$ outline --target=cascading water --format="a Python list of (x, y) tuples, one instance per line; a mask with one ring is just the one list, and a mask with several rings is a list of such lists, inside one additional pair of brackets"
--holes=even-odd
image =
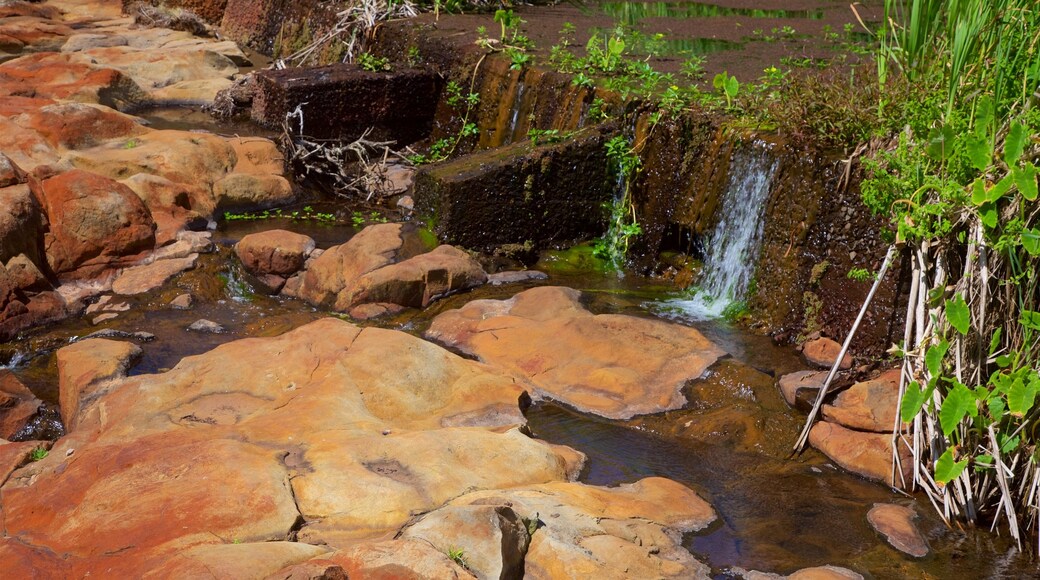
[(764, 223), (763, 216), (771, 185), (778, 163), (767, 144), (756, 141), (751, 147), (738, 150), (731, 161), (727, 186), (721, 200), (719, 222), (706, 240), (703, 269), (699, 283), (687, 298), (669, 301), (665, 305), (666, 310), (676, 315), (697, 320), (713, 319), (722, 316), (730, 306), (745, 299), (757, 262)]

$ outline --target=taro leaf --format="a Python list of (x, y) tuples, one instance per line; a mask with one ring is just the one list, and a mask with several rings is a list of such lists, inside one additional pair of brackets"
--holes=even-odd
[(1026, 127), (1017, 121), (1011, 123), (1010, 129), (1005, 141), (1005, 162), (1011, 167), (1015, 166), (1023, 154), (1028, 136)]
[(1023, 417), (1032, 409), (1035, 398), (1037, 394), (1037, 384), (1033, 382), (1027, 383), (1020, 378), (1014, 380), (1007, 396), (1009, 410), (1014, 416)]
[(1040, 312), (1026, 310), (1022, 310), (1020, 317), (1020, 324), (1032, 330), (1040, 330)]
[(1010, 189), (1014, 182), (1013, 173), (1009, 173), (992, 187), (986, 191), (986, 201), (995, 202), (1001, 199)]
[(1003, 369), (1008, 367), (1012, 364), (1013, 360), (1011, 356), (1007, 355), (1000, 355), (995, 361), (999, 368)]
[(985, 171), (989, 166), (992, 160), (993, 151), (989, 139), (984, 136), (978, 135), (969, 135), (966, 139), (966, 150), (969, 158), (975, 168), (980, 171)]
[(1037, 169), (1031, 162), (1027, 162), (1020, 168), (1014, 168), (1012, 173), (1014, 177), (1015, 183), (1023, 197), (1030, 201), (1035, 201), (1038, 195), (1037, 174)]
[(1040, 255), (1040, 229), (1036, 228), (1023, 230), (1022, 235), (1022, 246), (1030, 255), (1035, 256)]
[(949, 343), (944, 340), (939, 343), (928, 348), (926, 354), (926, 366), (931, 376), (936, 377), (940, 376), (941, 370), (941, 365), (942, 361), (949, 349)]
[(738, 94), (739, 90), (739, 83), (736, 77), (730, 77), (726, 78), (725, 87), (725, 91), (727, 95), (731, 98), (735, 98)]
[(1003, 416), (1007, 409), (1007, 407), (1003, 399), (999, 397), (992, 397), (987, 402), (990, 415), (994, 421), (999, 421)]
[(900, 407), (900, 418), (902, 422), (907, 423), (913, 420), (915, 416), (919, 413), (933, 389), (922, 390), (918, 382), (913, 380), (907, 387), (902, 401)]
[(980, 219), (987, 228), (995, 228), (998, 223), (998, 215), (995, 204), (991, 202), (985, 204), (979, 209), (980, 215)]
[(977, 102), (975, 125), (975, 134), (983, 136), (988, 135), (995, 116), (995, 108), (992, 98), (988, 95), (982, 95)]
[(1004, 433), (998, 433), (998, 442), (1001, 453), (1009, 453), (1015, 450), (1019, 445), (1021, 441), (1021, 436), (1016, 436), (1012, 437)]
[(985, 184), (985, 179), (982, 177), (978, 177), (971, 185), (971, 202), (977, 206), (981, 205), (989, 201), (987, 195)]
[(959, 462), (954, 462), (953, 457), (953, 448), (948, 448), (935, 464), (935, 479), (937, 483), (944, 485), (957, 478), (966, 467), (969, 459), (965, 459)]
[(926, 148), (926, 154), (934, 160), (939, 161), (943, 161), (949, 157), (952, 151), (955, 136), (952, 128), (948, 126), (944, 126), (940, 128), (933, 128), (928, 135), (928, 144)]
[(976, 400), (974, 393), (961, 383), (957, 383), (947, 396), (943, 403), (939, 414), (940, 422), (944, 435), (949, 436), (966, 415), (977, 416)]
[(713, 79), (713, 87), (719, 91), (724, 91), (727, 80), (728, 76), (727, 72), (722, 72), (715, 75)]
[(996, 351), (999, 346), (1002, 332), (1002, 328), (998, 327), (995, 331), (991, 339), (988, 354), (988, 356), (992, 356)]
[(970, 327), (970, 313), (967, 305), (964, 300), (962, 295), (958, 292), (952, 300), (947, 300), (945, 304), (945, 310), (947, 318), (951, 324), (961, 335), (966, 335)]
[(976, 456), (975, 461), (975, 469), (980, 470), (989, 468), (990, 469), (994, 467), (994, 459), (992, 455), (986, 454)]

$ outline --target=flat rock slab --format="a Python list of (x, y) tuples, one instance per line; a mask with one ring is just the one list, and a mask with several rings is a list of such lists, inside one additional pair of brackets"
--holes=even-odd
[[(855, 431), (830, 422), (820, 421), (810, 430), (809, 443), (830, 458), (843, 468), (864, 477), (902, 488), (904, 482), (911, 481), (912, 456), (904, 448), (900, 449), (903, 480), (899, 480), (893, 468), (892, 435)], [(894, 473), (897, 479), (893, 482)]]
[(811, 391), (814, 396), (821, 389), (829, 373), (825, 371), (799, 371), (782, 376), (779, 380), (779, 387), (786, 402), (793, 407), (797, 405), (799, 395), (804, 391), (806, 392)]
[[(835, 363), (841, 351), (841, 345), (835, 341), (829, 338), (823, 337), (805, 343), (803, 349), (803, 354), (809, 363), (825, 368), (831, 368)], [(842, 359), (839, 368), (845, 370), (851, 368), (852, 364), (852, 357), (847, 352)]]
[(899, 402), (899, 390), (900, 370), (889, 370), (873, 380), (857, 383), (838, 395), (832, 405), (824, 405), (823, 414), (826, 419), (852, 429), (885, 433), (890, 433), (894, 430)]
[(254, 121), (269, 128), (280, 128), (289, 114), (298, 108), (303, 114), (303, 134), (317, 138), (355, 139), (371, 128), (368, 140), (395, 141), (397, 147), (403, 147), (427, 136), (431, 130), (442, 82), (434, 71), (415, 69), (399, 69), (389, 73), (365, 71), (352, 64), (337, 64), (321, 67), (258, 71), (255, 76), (255, 90), (251, 114)]
[(680, 408), (686, 401), (681, 389), (687, 381), (698, 378), (725, 353), (694, 329), (657, 320), (620, 315), (594, 315), (580, 304), (578, 291), (560, 286), (529, 289), (507, 300), (476, 300), (459, 309), (443, 313), (434, 320), (426, 336), (478, 357), (482, 361), (528, 380), (537, 394), (555, 399), (583, 411), (615, 419), (628, 419), (632, 416)]
[(128, 268), (120, 273), (113, 283), (112, 292), (121, 295), (133, 295), (142, 294), (160, 287), (176, 275), (195, 267), (199, 254), (192, 254), (187, 257), (161, 260), (145, 265)]
[(526, 140), (492, 150), (478, 152), (442, 163), (423, 166), (417, 174), (414, 190), (416, 208), (421, 214), (432, 216), (438, 237), (448, 243), (486, 252), (507, 244), (531, 244), (536, 249), (601, 235), (603, 228), (601, 214), (594, 209), (610, 200), (615, 188), (609, 174), (604, 144), (614, 133), (613, 127), (598, 126), (582, 130), (573, 137), (558, 143), (535, 147)]
[(909, 507), (892, 504), (874, 504), (873, 508), (868, 512), (867, 518), (872, 527), (886, 538), (887, 542), (897, 550), (917, 558), (925, 557), (929, 552), (929, 547), (927, 541), (914, 522), (918, 517), (917, 513)]

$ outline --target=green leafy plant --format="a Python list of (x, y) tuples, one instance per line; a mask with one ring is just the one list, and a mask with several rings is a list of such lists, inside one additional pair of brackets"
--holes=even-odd
[(864, 268), (851, 268), (847, 273), (846, 277), (851, 280), (862, 282), (874, 280), (876, 274)]
[(534, 128), (528, 130), (527, 135), (533, 145), (557, 143), (563, 140), (564, 136), (560, 130), (554, 129), (545, 130)]
[(329, 224), (336, 222), (336, 217), (333, 213), (316, 211), (310, 206), (305, 206), (304, 208), (296, 210), (286, 210), (280, 209), (268, 210), (264, 210), (256, 212), (236, 213), (224, 213), (224, 219), (230, 221), (251, 221), (277, 219), (288, 219), (298, 221), (311, 221)]
[(716, 74), (713, 80), (713, 87), (721, 94), (725, 96), (727, 103), (727, 107), (732, 107), (733, 103), (733, 99), (737, 97), (740, 85), (736, 78), (731, 76), (726, 71)]
[(387, 58), (374, 56), (366, 51), (357, 55), (355, 63), (365, 71), (374, 72), (387, 72), (393, 70)]
[(452, 546), (448, 548), (447, 552), (447, 556), (453, 561), (460, 566), (468, 569), (468, 564), (466, 560), (464, 550), (460, 548)]
[(131, 149), (136, 148), (139, 144), (139, 142), (135, 139), (131, 138), (126, 141), (123, 146), (124, 149)]
[(49, 455), (49, 450), (44, 447), (35, 447), (29, 454), (29, 460), (32, 462), (36, 462), (41, 460), (45, 458)]
[(637, 219), (634, 203), (631, 198), (632, 183), (641, 165), (641, 159), (624, 136), (619, 135), (608, 141), (606, 145), (607, 158), (618, 180), (620, 190), (614, 201), (607, 204), (606, 208), (609, 214), (607, 231), (603, 237), (593, 242), (593, 254), (597, 257), (608, 261), (614, 269), (619, 270), (623, 267), (632, 239), (642, 234), (642, 229)]
[(530, 63), (531, 59), (531, 55), (523, 51), (523, 50), (511, 47), (507, 47), (505, 51), (511, 62), (510, 70), (520, 70)]

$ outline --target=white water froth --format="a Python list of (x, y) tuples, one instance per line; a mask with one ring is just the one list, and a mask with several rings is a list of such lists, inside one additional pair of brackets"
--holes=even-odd
[(730, 305), (745, 299), (757, 262), (764, 223), (763, 216), (770, 190), (770, 186), (778, 165), (767, 145), (757, 142), (753, 147), (736, 153), (730, 164), (727, 188), (721, 199), (719, 221), (705, 242), (705, 254), (702, 273), (698, 284), (686, 298), (667, 301), (664, 305), (666, 311), (677, 316), (697, 320), (709, 320), (721, 317)]

